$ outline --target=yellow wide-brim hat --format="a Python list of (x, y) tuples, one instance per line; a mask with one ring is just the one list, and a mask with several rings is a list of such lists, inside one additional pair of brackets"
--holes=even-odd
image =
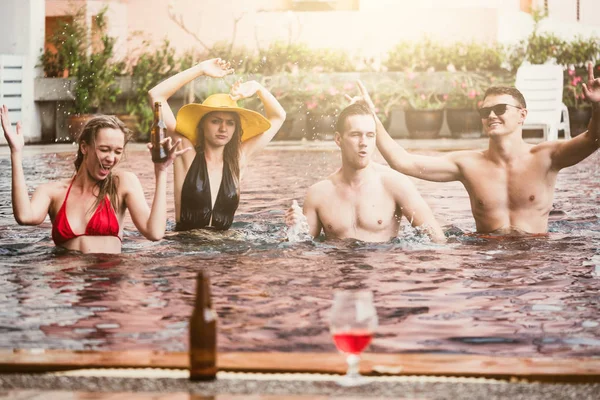
[(236, 101), (232, 99), (230, 95), (221, 93), (222, 94), (214, 94), (205, 99), (202, 104), (192, 103), (181, 108), (177, 114), (176, 121), (176, 131), (190, 140), (195, 147), (197, 144), (197, 127), (202, 117), (208, 113), (216, 111), (221, 112), (234, 112), (238, 114), (240, 118), (243, 131), (241, 140), (244, 141), (263, 133), (271, 127), (271, 122), (261, 114), (254, 111), (239, 107)]

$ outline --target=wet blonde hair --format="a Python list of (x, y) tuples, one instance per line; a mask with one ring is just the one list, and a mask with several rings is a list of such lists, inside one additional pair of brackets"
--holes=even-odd
[[(84, 142), (95, 150), (95, 140), (100, 129), (107, 128), (117, 129), (124, 133), (124, 147), (131, 138), (131, 131), (126, 127), (124, 123), (114, 116), (101, 115), (94, 117), (87, 122), (81, 132), (76, 138), (76, 142), (78, 146), (77, 156), (74, 163), (77, 174), (84, 160), (84, 155), (81, 149), (81, 144)], [(97, 198), (91, 210), (95, 210), (107, 195), (113, 208), (117, 213), (120, 204), (117, 189), (118, 183), (118, 179), (112, 175), (112, 168), (106, 178), (96, 183), (99, 189)]]

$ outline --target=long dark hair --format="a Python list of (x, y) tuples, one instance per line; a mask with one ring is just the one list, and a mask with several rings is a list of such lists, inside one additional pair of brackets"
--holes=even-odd
[[(94, 117), (87, 122), (81, 132), (76, 138), (78, 146), (77, 156), (74, 163), (77, 174), (84, 160), (84, 155), (80, 148), (83, 141), (95, 150), (95, 140), (100, 129), (107, 128), (118, 129), (122, 131), (125, 137), (124, 146), (131, 139), (131, 131), (117, 118), (113, 116), (100, 115)], [(99, 191), (97, 198), (91, 210), (95, 210), (108, 194), (111, 205), (118, 214), (119, 200), (117, 187), (118, 185), (118, 179), (112, 175), (112, 168), (106, 178), (96, 183), (98, 187)]]
[[(230, 141), (225, 145), (223, 158), (225, 164), (229, 169), (238, 191), (239, 193), (240, 166), (241, 148), (241, 140), (243, 133), (240, 116), (235, 112), (228, 112), (233, 115), (235, 122), (235, 128), (234, 133)], [(205, 139), (203, 125), (206, 119), (210, 117), (213, 112), (209, 112), (203, 116), (197, 126), (197, 151), (204, 151), (205, 143)]]

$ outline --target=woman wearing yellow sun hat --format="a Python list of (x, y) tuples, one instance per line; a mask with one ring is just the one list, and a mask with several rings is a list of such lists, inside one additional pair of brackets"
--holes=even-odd
[[(275, 97), (255, 80), (242, 83), (238, 81), (233, 85), (229, 94), (215, 94), (209, 97), (201, 104), (188, 104), (180, 109), (176, 118), (169, 107), (163, 107), (163, 116), (169, 136), (175, 139), (182, 139), (181, 147), (193, 147), (195, 151), (187, 151), (174, 162), (174, 189), (177, 230), (186, 230), (205, 227), (223, 230), (230, 228), (239, 202), (240, 178), (252, 155), (271, 141), (285, 120), (285, 112)], [(228, 62), (217, 58), (202, 62), (163, 81), (149, 91), (149, 101), (166, 103), (173, 94), (187, 83), (200, 76), (221, 78), (233, 72)], [(236, 101), (257, 94), (264, 106), (266, 117), (261, 114), (238, 106)]]

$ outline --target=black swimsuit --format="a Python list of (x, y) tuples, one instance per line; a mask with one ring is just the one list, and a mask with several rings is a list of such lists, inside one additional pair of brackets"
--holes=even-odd
[(176, 230), (187, 230), (208, 227), (212, 217), (212, 229), (225, 230), (231, 226), (235, 212), (239, 204), (239, 195), (230, 170), (225, 162), (223, 166), (222, 180), (213, 210), (211, 205), (212, 201), (208, 171), (204, 151), (198, 151), (188, 171), (182, 187), (180, 219), (176, 226)]

